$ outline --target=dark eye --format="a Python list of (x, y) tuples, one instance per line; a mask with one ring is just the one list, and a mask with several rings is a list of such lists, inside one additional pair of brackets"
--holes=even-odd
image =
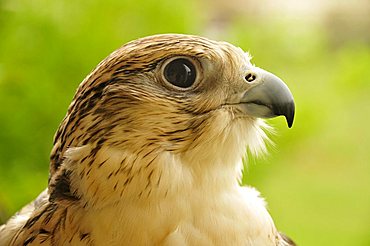
[(182, 58), (179, 58), (172, 61), (167, 64), (164, 70), (164, 78), (169, 82), (175, 86), (183, 88), (187, 88), (191, 86), (192, 86), (195, 81), (196, 77), (196, 71), (195, 67), (192, 63), (192, 62), (186, 59)]

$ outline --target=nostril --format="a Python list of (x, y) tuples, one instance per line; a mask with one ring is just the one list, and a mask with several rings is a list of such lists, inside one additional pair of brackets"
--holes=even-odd
[(256, 75), (252, 73), (248, 73), (245, 77), (245, 80), (248, 82), (252, 82), (256, 79)]

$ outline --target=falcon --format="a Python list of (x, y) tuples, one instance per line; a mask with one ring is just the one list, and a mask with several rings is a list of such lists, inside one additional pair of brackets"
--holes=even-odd
[(292, 126), (295, 108), (292, 94), (281, 79), (251, 63), (251, 56), (229, 43), (214, 41), (198, 36), (171, 34), (165, 34), (146, 37), (127, 43), (104, 59), (81, 83), (66, 114), (55, 135), (50, 160), (50, 174), (48, 188), (33, 201), (0, 227), (0, 245), (248, 245), (258, 246), (279, 245), (295, 245), (292, 241), (277, 230), (258, 191), (251, 187), (240, 185), (243, 164), (242, 160), (247, 147), (253, 155), (265, 151), (266, 133), (269, 129), (262, 119), (278, 116), (285, 116), (288, 126)]

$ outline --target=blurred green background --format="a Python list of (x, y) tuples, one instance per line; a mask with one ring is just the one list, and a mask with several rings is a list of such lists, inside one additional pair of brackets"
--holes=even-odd
[(280, 76), (289, 86), (295, 97), (297, 111), (294, 127), (288, 130), (283, 119), (274, 119), (269, 121), (276, 129), (277, 134), (272, 136), (276, 146), (270, 148), (270, 154), (261, 158), (250, 158), (243, 181), (258, 188), (268, 202), (270, 211), (279, 229), (293, 238), (300, 245), (370, 245), (370, 4), (368, 0), (344, 1), (243, 0), (133, 1), (96, 1), (0, 0), (0, 223), (4, 222), (20, 208), (38, 195), (47, 185), (49, 153), (51, 149), (53, 135), (64, 115), (78, 85), (83, 79), (104, 57), (127, 41), (152, 34), (163, 33), (181, 33), (196, 34), (230, 42), (252, 53), (254, 63)]

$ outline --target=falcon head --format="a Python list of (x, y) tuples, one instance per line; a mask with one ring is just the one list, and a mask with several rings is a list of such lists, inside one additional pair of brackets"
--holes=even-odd
[(264, 148), (264, 140), (266, 136), (263, 129), (265, 125), (262, 119), (283, 115), (287, 119), (288, 127), (292, 126), (294, 115), (294, 103), (292, 95), (287, 86), (276, 76), (252, 64), (250, 55), (239, 48), (225, 42), (219, 42), (196, 36), (171, 34), (146, 37), (130, 42), (114, 52), (101, 62), (80, 85), (65, 117), (56, 134), (51, 159), (49, 191), (52, 199), (64, 198), (77, 199), (83, 196), (93, 196), (102, 191), (120, 189), (121, 195), (129, 190), (122, 191), (131, 183), (135, 183), (140, 192), (157, 183), (166, 175), (167, 179), (174, 179), (177, 174), (170, 171), (175, 166), (186, 170), (193, 175), (205, 178), (212, 177), (213, 170), (222, 170), (224, 177), (229, 173), (239, 176), (241, 168), (241, 161), (247, 146), (254, 152)]

